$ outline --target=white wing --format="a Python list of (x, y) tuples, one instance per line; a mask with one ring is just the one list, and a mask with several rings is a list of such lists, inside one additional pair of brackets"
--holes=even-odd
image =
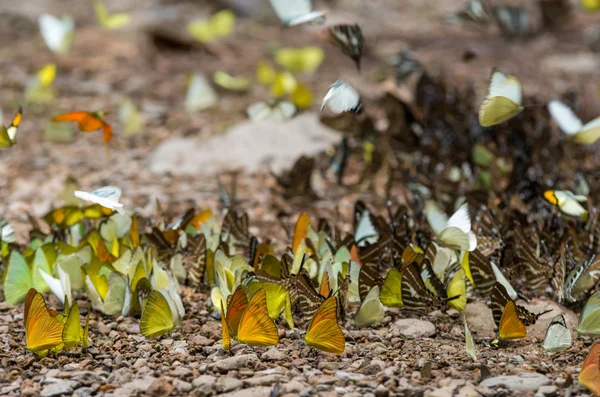
[(445, 213), (441, 210), (435, 201), (431, 200), (425, 200), (425, 206), (424, 211), (427, 219), (433, 231), (436, 235), (441, 233), (448, 225), (448, 218)]
[(437, 239), (440, 245), (450, 248), (455, 250), (466, 251), (470, 250), (471, 244), (470, 238), (469, 234), (456, 227), (446, 227), (438, 236), (437, 234)]
[(548, 105), (548, 109), (550, 114), (559, 126), (564, 133), (568, 135), (572, 135), (576, 134), (582, 130), (583, 126), (581, 121), (573, 112), (570, 108), (563, 103), (557, 100), (552, 100)]
[(98, 204), (104, 207), (109, 208), (115, 210), (120, 210), (124, 205), (118, 202), (121, 195), (121, 191), (118, 187), (110, 186), (105, 186), (107, 187), (100, 188), (92, 192), (78, 191), (74, 191), (74, 196), (80, 199)]
[(218, 99), (216, 93), (204, 75), (200, 74), (194, 74), (191, 79), (187, 90), (185, 103), (186, 109), (190, 112), (195, 112), (212, 107), (217, 103)]
[(504, 286), (509, 296), (514, 300), (518, 299), (518, 294), (506, 278), (501, 271), (493, 261), (489, 261), (492, 267), (497, 281)]
[(362, 211), (362, 213), (354, 233), (354, 240), (358, 243), (359, 247), (376, 242), (378, 238), (378, 234), (371, 221), (370, 214), (368, 210)]
[(449, 218), (447, 223), (447, 227), (457, 227), (465, 233), (471, 232), (471, 221), (469, 212), (468, 208), (468, 204), (465, 203)]
[(360, 106), (360, 97), (357, 91), (350, 85), (340, 80), (339, 80), (330, 86), (330, 88), (323, 100), (321, 111), (325, 106), (334, 113), (340, 113), (349, 111), (356, 109)]
[(312, 12), (312, 7), (311, 0), (270, 0), (271, 5), (278, 17), (284, 24), (288, 24), (292, 20), (299, 17), (302, 17)]
[(74, 29), (74, 25), (72, 19), (67, 17), (63, 18), (62, 20), (52, 15), (44, 14), (39, 17), (40, 32), (49, 49), (54, 52), (57, 53), (65, 52), (68, 47), (68, 35), (72, 33)]
[[(60, 300), (62, 304), (64, 304), (65, 296), (65, 291), (62, 284), (61, 280), (57, 279), (46, 273), (43, 269), (39, 269), (39, 272), (42, 277), (54, 295)], [(57, 267), (60, 269), (60, 266)]]
[(547, 330), (542, 347), (547, 351), (552, 352), (559, 352), (572, 346), (572, 337), (570, 332), (566, 326), (564, 318), (562, 315), (557, 315), (551, 322)]
[(507, 98), (520, 106), (522, 102), (522, 93), (521, 86), (518, 80), (513, 76), (505, 74), (499, 71), (495, 70), (492, 75), (491, 81), (489, 89), (489, 94), (487, 98), (502, 96)]
[(354, 319), (355, 325), (359, 328), (367, 326), (381, 322), (385, 315), (385, 309), (379, 298), (379, 287), (375, 285), (369, 292), (359, 309)]
[(577, 142), (585, 144), (591, 144), (600, 138), (600, 116), (599, 118), (594, 119), (583, 126), (581, 132), (577, 134), (576, 139)]

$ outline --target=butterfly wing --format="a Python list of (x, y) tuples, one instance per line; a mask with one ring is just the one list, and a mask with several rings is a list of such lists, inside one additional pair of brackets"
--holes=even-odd
[(590, 350), (586, 359), (583, 365), (582, 370), (578, 378), (580, 383), (581, 383), (596, 395), (600, 395), (600, 343), (595, 343)]
[(463, 317), (465, 333), (465, 349), (468, 355), (475, 361), (477, 361), (477, 358), (475, 345), (467, 323), (466, 318), (464, 315)]
[(80, 311), (77, 303), (75, 302), (72, 306), (69, 311), (68, 316), (63, 328), (62, 337), (63, 342), (66, 349), (77, 346), (81, 341), (82, 332), (82, 328), (80, 322)]
[(244, 343), (250, 346), (268, 346), (277, 344), (279, 340), (279, 336), (277, 328), (273, 321), (269, 316), (266, 301), (266, 294), (264, 289), (259, 289), (252, 297), (248, 305), (241, 318), (238, 330), (237, 337), (239, 342)]
[(581, 131), (575, 137), (575, 142), (582, 144), (591, 144), (600, 138), (600, 116), (584, 125)]
[(499, 340), (511, 340), (525, 338), (527, 335), (527, 331), (525, 326), (518, 316), (516, 306), (514, 302), (510, 300), (505, 307), (501, 319), (499, 329)]
[(310, 322), (305, 336), (305, 340), (308, 345), (323, 351), (336, 354), (342, 354), (345, 348), (345, 343), (344, 336), (337, 322), (337, 302), (336, 297), (332, 296), (323, 302), (315, 314)]
[(321, 110), (326, 107), (335, 113), (339, 113), (351, 111), (358, 112), (361, 106), (360, 101), (360, 97), (357, 91), (350, 85), (340, 80), (331, 85), (328, 92), (324, 98), (322, 103)]
[(22, 119), (22, 109), (20, 106), (19, 109), (8, 128), (6, 128), (0, 124), (0, 147), (10, 147), (15, 143), (16, 135)]
[(542, 347), (547, 351), (552, 352), (559, 352), (569, 348), (572, 344), (572, 337), (570, 332), (566, 325), (566, 323), (563, 315), (559, 313), (551, 322), (546, 332)]
[(74, 111), (76, 112), (71, 112), (60, 114), (52, 118), (52, 122), (77, 122), (80, 130), (84, 132), (89, 132), (97, 130), (103, 128), (103, 122), (98, 118), (94, 117), (92, 113), (85, 111)]
[(237, 336), (237, 332), (243, 315), (249, 304), (247, 296), (247, 291), (245, 286), (239, 285), (229, 299), (227, 303), (227, 313), (226, 318), (229, 325), (232, 331), (232, 335), (233, 337)]
[(570, 108), (560, 101), (556, 100), (552, 100), (548, 105), (548, 110), (550, 114), (555, 121), (559, 126), (564, 133), (568, 135), (574, 135), (581, 131), (583, 127), (581, 120), (576, 116)]
[(43, 296), (31, 287), (26, 296), (24, 317), (27, 349), (34, 352), (40, 352), (54, 347), (62, 343), (63, 330), (64, 324), (51, 315), (44, 300)]
[(146, 337), (151, 338), (166, 334), (171, 332), (175, 325), (171, 308), (166, 298), (160, 291), (152, 290), (144, 307), (140, 323), (140, 332)]
[(580, 315), (578, 325), (576, 330), (579, 334), (591, 336), (600, 336), (600, 290), (591, 296), (587, 301)]
[(222, 345), (224, 350), (229, 350), (230, 348), (231, 341), (229, 329), (229, 326), (226, 319), (225, 310), (223, 305), (223, 301), (221, 299), (220, 303), (221, 311), (222, 333)]
[(376, 324), (382, 321), (385, 315), (385, 310), (383, 305), (380, 300), (380, 290), (378, 286), (374, 286), (369, 292), (356, 314), (354, 318), (355, 325), (359, 328), (365, 327), (371, 325)]
[(393, 307), (400, 308), (404, 306), (402, 299), (401, 284), (402, 286), (402, 273), (393, 267), (392, 269), (390, 269), (382, 286), (380, 294), (380, 299), (383, 305), (389, 307)]
[(33, 285), (33, 281), (31, 271), (27, 263), (20, 253), (16, 251), (12, 251), (6, 271), (6, 276), (3, 283), (5, 300), (9, 305), (15, 305), (21, 302), (26, 296), (29, 290)]
[(501, 123), (515, 116), (522, 110), (521, 103), (521, 86), (519, 81), (514, 77), (495, 70), (493, 72), (488, 95), (482, 104), (479, 113), (479, 121), (482, 126), (487, 127)]

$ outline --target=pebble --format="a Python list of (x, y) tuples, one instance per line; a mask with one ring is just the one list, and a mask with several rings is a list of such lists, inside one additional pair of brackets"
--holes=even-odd
[(252, 377), (244, 380), (243, 382), (244, 384), (252, 387), (257, 386), (271, 386), (281, 379), (282, 376), (278, 374), (272, 374), (268, 375), (256, 377)]
[(209, 375), (202, 375), (192, 381), (192, 386), (194, 389), (194, 395), (202, 397), (211, 395), (213, 392), (214, 386), (216, 382), (216, 377)]
[(357, 373), (353, 373), (342, 371), (337, 371), (334, 375), (342, 380), (346, 381), (350, 380), (355, 381), (358, 381), (365, 379), (365, 375)]
[(138, 369), (146, 366), (148, 361), (142, 358), (138, 358), (133, 365), (134, 370), (135, 369)]
[(544, 385), (546, 386), (541, 386), (537, 391), (534, 397), (556, 397), (558, 394), (558, 390), (557, 386), (553, 385)]
[(240, 380), (232, 377), (224, 376), (218, 379), (216, 383), (216, 388), (217, 392), (223, 393), (233, 391), (239, 389), (243, 387), (243, 382)]
[(161, 377), (152, 382), (152, 383), (147, 390), (147, 394), (151, 396), (168, 396), (174, 389), (174, 387), (169, 379), (165, 377)]
[(390, 395), (390, 391), (384, 386), (383, 385), (379, 385), (375, 390), (375, 397), (387, 397)]
[(58, 396), (66, 394), (70, 394), (73, 392), (73, 388), (78, 384), (72, 381), (66, 380), (58, 380), (57, 382), (46, 385), (42, 390), (40, 394), (43, 397), (47, 397)]
[(261, 360), (263, 361), (267, 360), (268, 361), (283, 361), (289, 359), (289, 355), (285, 352), (277, 349), (276, 348), (272, 348), (264, 352), (261, 356)]
[(223, 394), (219, 395), (222, 397), (262, 397), (269, 396), (272, 390), (272, 387), (261, 386), (259, 387), (250, 388)]
[(400, 319), (391, 325), (391, 331), (392, 335), (397, 336), (403, 335), (402, 336), (411, 338), (430, 337), (434, 336), (436, 333), (436, 329), (434, 324), (428, 321), (420, 320), (418, 319), (406, 318), (404, 319)]
[(296, 394), (307, 387), (307, 385), (297, 380), (291, 380), (291, 381), (280, 386), (281, 393), (284, 394), (292, 394), (292, 393)]
[(183, 393), (187, 393), (191, 391), (192, 389), (192, 384), (188, 382), (183, 381), (179, 379), (174, 379), (173, 382), (173, 386), (178, 392)]
[(326, 375), (322, 375), (318, 376), (314, 376), (310, 378), (308, 380), (310, 384), (315, 386), (318, 385), (334, 384), (335, 383), (339, 380), (336, 376)]
[(218, 361), (213, 364), (215, 369), (222, 373), (226, 373), (231, 370), (236, 370), (242, 368), (254, 367), (259, 361), (257, 354), (246, 354), (227, 358)]
[(519, 375), (512, 375), (493, 377), (483, 380), (479, 385), (491, 388), (498, 386), (502, 386), (507, 389), (514, 392), (535, 392), (542, 386), (548, 385), (551, 383), (549, 379), (542, 374), (534, 373), (523, 373)]

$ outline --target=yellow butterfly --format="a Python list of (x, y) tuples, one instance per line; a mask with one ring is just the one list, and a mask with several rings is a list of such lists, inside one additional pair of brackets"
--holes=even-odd
[(600, 395), (600, 343), (595, 343), (592, 347), (584, 363), (578, 379), (580, 383), (596, 395)]
[(515, 116), (523, 110), (522, 104), (522, 91), (520, 82), (516, 77), (502, 73), (494, 68), (492, 74), (488, 95), (482, 104), (479, 111), (479, 121), (482, 126), (487, 127), (502, 123)]
[[(48, 291), (48, 286), (41, 275), (40, 270), (50, 273), (50, 269), (46, 260), (34, 260), (33, 269), (31, 268), (20, 253), (16, 251), (12, 251), (5, 273), (3, 284), (5, 300), (10, 305), (16, 305), (23, 301), (32, 287), (44, 291)], [(39, 256), (36, 252), (36, 257)]]
[(321, 64), (325, 56), (324, 51), (319, 47), (311, 46), (300, 48), (282, 48), (277, 51), (274, 58), (275, 58), (276, 63), (293, 73), (306, 73), (310, 74), (315, 72)]
[(337, 297), (331, 296), (323, 302), (309, 323), (305, 337), (305, 340), (308, 345), (323, 351), (336, 354), (342, 354), (345, 349), (345, 341), (343, 333), (337, 321)]
[(43, 355), (46, 351), (59, 345), (63, 342), (63, 332), (64, 326), (63, 322), (58, 319), (62, 316), (56, 311), (48, 308), (42, 295), (33, 288), (28, 291), (26, 298), (24, 316), (26, 341), (27, 349), (33, 352)]
[(188, 33), (197, 40), (202, 43), (208, 43), (220, 38), (224, 38), (230, 35), (234, 31), (236, 19), (234, 13), (229, 10), (223, 10), (216, 13), (209, 18), (204, 20), (199, 20), (190, 22), (187, 27)]
[(142, 312), (142, 316), (140, 322), (140, 332), (146, 337), (151, 338), (170, 333), (179, 322), (179, 312), (177, 308), (168, 293), (164, 293), (156, 290), (152, 290), (144, 307)]
[(8, 128), (3, 125), (0, 119), (0, 148), (5, 148), (10, 147), (16, 143), (16, 136), (22, 117), (22, 109), (20, 106), (19, 109)]
[(101, 26), (107, 29), (118, 29), (128, 24), (131, 20), (131, 15), (124, 13), (109, 14), (108, 10), (102, 0), (94, 0), (94, 7), (97, 19)]
[(500, 340), (508, 340), (521, 339), (527, 337), (527, 331), (525, 325), (518, 317), (515, 303), (513, 301), (509, 301), (506, 305), (502, 313), (498, 334)]
[(228, 304), (226, 314), (223, 305), (221, 300), (222, 324), (222, 344), (225, 349), (229, 349), (230, 343), (230, 337), (236, 337), (239, 342), (252, 346), (268, 346), (277, 344), (279, 340), (279, 336), (277, 328), (273, 321), (269, 316), (267, 306), (266, 294), (265, 290), (261, 288), (253, 294), (249, 302), (245, 286), (239, 286), (230, 298)]

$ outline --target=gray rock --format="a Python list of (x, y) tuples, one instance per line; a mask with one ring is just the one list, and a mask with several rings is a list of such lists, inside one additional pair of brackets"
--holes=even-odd
[(353, 381), (359, 381), (364, 379), (365, 375), (357, 373), (354, 373), (342, 371), (337, 371), (334, 375), (344, 381), (352, 380)]
[(556, 397), (558, 394), (558, 387), (554, 385), (547, 385), (545, 386), (541, 386), (537, 391), (535, 395), (535, 397)]
[(213, 364), (215, 369), (222, 373), (226, 373), (231, 370), (235, 370), (243, 368), (253, 368), (259, 361), (257, 354), (246, 354), (227, 358), (216, 362)]
[(178, 392), (182, 393), (186, 393), (191, 391), (192, 389), (192, 384), (188, 382), (183, 381), (179, 379), (174, 379), (173, 381), (173, 385)]
[(507, 389), (514, 392), (533, 392), (538, 390), (542, 386), (548, 385), (552, 382), (545, 376), (537, 373), (523, 373), (519, 375), (511, 375), (494, 377), (486, 379), (479, 384), (479, 385), (491, 388), (499, 386), (502, 386)]
[(436, 333), (436, 329), (434, 324), (430, 322), (417, 319), (411, 319), (407, 318), (405, 319), (400, 319), (391, 325), (391, 332), (393, 336), (402, 336), (411, 338), (428, 337), (433, 337)]
[(185, 341), (176, 341), (172, 346), (170, 350), (170, 354), (177, 354), (185, 356), (189, 355), (187, 347), (187, 342)]
[(226, 133), (217, 135), (207, 140), (191, 138), (177, 138), (167, 139), (159, 145), (149, 157), (148, 164), (151, 172), (162, 174), (170, 173), (174, 175), (199, 174), (213, 174), (227, 170), (241, 169), (250, 173), (262, 169), (271, 169), (277, 173), (292, 166), (296, 159), (302, 155), (313, 155), (326, 149), (340, 140), (341, 134), (322, 125), (316, 113), (304, 113), (284, 123), (268, 120), (257, 122), (245, 121), (234, 126)]
[(495, 330), (494, 332), (495, 325), (491, 310), (483, 301), (473, 301), (468, 304), (464, 312), (470, 330), (474, 337), (483, 338), (490, 338), (495, 337)]
[(265, 352), (261, 355), (261, 360), (264, 361), (266, 360), (271, 361), (283, 361), (289, 359), (289, 358), (288, 354), (275, 348), (271, 348)]
[(146, 366), (148, 361), (142, 358), (138, 358), (135, 362), (132, 367), (135, 369), (138, 369)]
[(308, 387), (307, 385), (297, 380), (292, 380), (289, 382), (281, 385), (280, 388), (282, 394), (297, 394), (302, 390)]
[(194, 395), (199, 396), (207, 396), (211, 395), (215, 386), (216, 382), (216, 377), (209, 375), (202, 375), (192, 381), (192, 386), (194, 389)]
[(58, 380), (57, 382), (46, 385), (42, 390), (40, 394), (43, 397), (47, 397), (58, 396), (66, 394), (70, 394), (73, 392), (73, 388), (77, 386), (77, 383), (72, 381), (66, 380)]
[(379, 385), (375, 390), (375, 396), (378, 397), (387, 397), (390, 395), (390, 391), (385, 387), (383, 385)]
[(223, 397), (262, 397), (270, 395), (273, 388), (264, 386), (250, 388), (227, 393), (220, 395)]
[(74, 396), (79, 397), (89, 397), (93, 395), (94, 393), (94, 389), (90, 387), (83, 387), (76, 389), (73, 394)]
[(216, 387), (217, 391), (222, 393), (229, 392), (239, 389), (243, 387), (243, 382), (240, 380), (232, 377), (224, 376), (218, 379), (216, 383)]
[(245, 385), (252, 387), (259, 386), (270, 386), (274, 385), (277, 381), (281, 379), (282, 375), (278, 374), (270, 374), (272, 375), (258, 376), (254, 376), (243, 381)]
[(144, 377), (136, 379), (130, 382), (126, 383), (120, 388), (114, 391), (113, 394), (116, 397), (125, 397), (142, 393), (146, 392), (150, 386), (157, 378), (148, 375)]

